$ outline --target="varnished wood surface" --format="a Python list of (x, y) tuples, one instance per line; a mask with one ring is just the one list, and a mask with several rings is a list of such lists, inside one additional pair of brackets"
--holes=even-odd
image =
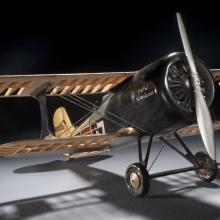
[(118, 137), (131, 135), (130, 133), (120, 132), (117, 133), (104, 135), (95, 135), (77, 136), (66, 138), (60, 138), (52, 137), (44, 139), (38, 139), (22, 140), (8, 143), (0, 145), (0, 156), (14, 156), (18, 154), (38, 153), (42, 152), (53, 151), (66, 151), (64, 150), (80, 151), (87, 150), (85, 151), (100, 150), (98, 149), (103, 150), (103, 148), (107, 148), (111, 146), (111, 140)]
[(46, 95), (51, 96), (56, 96), (68, 94), (77, 95), (96, 94), (105, 93), (136, 73), (137, 72), (105, 72), (101, 73), (97, 73), (67, 74), (53, 74), (19, 75), (0, 75), (0, 97), (5, 97), (28, 96), (34, 96), (44, 89), (46, 91)]

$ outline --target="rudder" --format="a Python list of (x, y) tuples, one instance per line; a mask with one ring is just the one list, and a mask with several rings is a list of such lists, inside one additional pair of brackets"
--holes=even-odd
[(57, 137), (71, 137), (74, 130), (75, 130), (75, 126), (72, 123), (69, 117), (65, 108), (63, 107), (58, 107), (54, 113), (53, 118), (53, 124), (56, 138)]

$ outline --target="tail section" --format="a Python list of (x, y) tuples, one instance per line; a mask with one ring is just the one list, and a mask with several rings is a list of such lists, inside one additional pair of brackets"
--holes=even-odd
[(57, 137), (71, 137), (73, 132), (75, 129), (75, 128), (70, 119), (65, 108), (63, 107), (58, 107), (54, 113), (53, 118), (53, 124), (56, 138)]

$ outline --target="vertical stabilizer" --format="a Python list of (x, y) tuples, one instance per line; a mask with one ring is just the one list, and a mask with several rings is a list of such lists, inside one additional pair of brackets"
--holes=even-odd
[(58, 107), (54, 113), (53, 118), (53, 124), (56, 138), (57, 137), (71, 137), (73, 132), (75, 129), (75, 128), (70, 119), (65, 108), (63, 107)]

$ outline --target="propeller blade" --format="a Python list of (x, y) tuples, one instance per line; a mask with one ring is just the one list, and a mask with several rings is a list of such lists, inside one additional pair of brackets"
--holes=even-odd
[(177, 15), (177, 19), (180, 33), (184, 49), (189, 65), (192, 82), (193, 88), (194, 89), (195, 105), (197, 120), (201, 136), (204, 144), (210, 157), (214, 160), (216, 159), (215, 145), (214, 138), (214, 132), (211, 118), (209, 110), (205, 100), (201, 91), (201, 88), (199, 76), (197, 71), (189, 42), (183, 22), (180, 14), (178, 12)]
[(200, 132), (202, 138), (207, 151), (212, 159), (215, 160), (216, 158), (216, 152), (214, 139), (214, 135), (213, 126), (209, 110), (205, 101), (202, 93), (197, 91), (195, 91), (195, 103), (197, 119), (198, 124)]

